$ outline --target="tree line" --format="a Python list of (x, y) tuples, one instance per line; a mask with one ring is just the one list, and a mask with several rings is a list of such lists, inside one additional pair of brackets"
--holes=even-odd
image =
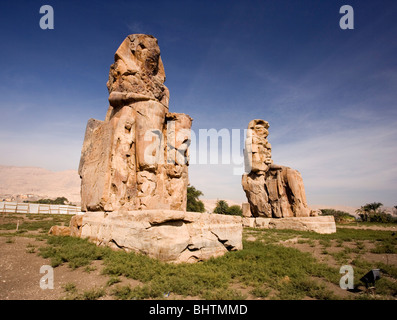
[(55, 199), (41, 199), (34, 201), (25, 200), (24, 203), (45, 204), (58, 205), (66, 205), (70, 204), (67, 198), (65, 197), (58, 197)]
[[(187, 211), (194, 212), (205, 212), (204, 203), (198, 198), (204, 194), (199, 190), (198, 190), (193, 186), (188, 186), (187, 191)], [(242, 216), (242, 211), (241, 206), (235, 205), (229, 206), (225, 200), (218, 200), (216, 206), (212, 212), (218, 214), (235, 215)]]

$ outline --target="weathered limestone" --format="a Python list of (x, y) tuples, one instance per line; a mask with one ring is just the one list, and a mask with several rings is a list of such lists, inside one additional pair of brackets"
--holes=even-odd
[(301, 175), (298, 171), (284, 166), (279, 166), (276, 168), (272, 165), (267, 172), (263, 173), (252, 172), (248, 174), (243, 175), (242, 184), (250, 205), (252, 215), (256, 217), (276, 217), (278, 218), (295, 216), (300, 217), (310, 216), (311, 209), (307, 207), (305, 192)]
[[(298, 171), (284, 166), (275, 165), (271, 157), (271, 146), (267, 139), (268, 133), (269, 123), (263, 120), (257, 119), (251, 121), (248, 126), (247, 136), (245, 144), (245, 173), (242, 178), (242, 185), (248, 199), (250, 210), (243, 207), (244, 225), (252, 227), (284, 229), (309, 230), (321, 233), (329, 233), (336, 232), (335, 222), (333, 217), (316, 217), (315, 212), (308, 208), (302, 176)], [(249, 218), (250, 215), (255, 218)]]
[(276, 218), (289, 217), (309, 217), (311, 210), (307, 207), (305, 192), (302, 178), (299, 172), (288, 167), (273, 164), (271, 157), (271, 145), (267, 140), (269, 124), (266, 121), (257, 119), (250, 122), (248, 126), (247, 137), (245, 145), (246, 172), (242, 178), (242, 185), (250, 205), (252, 216), (257, 217), (272, 217)]
[(60, 236), (66, 236), (70, 235), (70, 227), (66, 226), (62, 226), (54, 225), (56, 226), (52, 226), (49, 231), (48, 234)]
[(250, 204), (248, 203), (242, 203), (242, 211), (243, 217), (251, 217), (252, 215), (250, 208)]
[(119, 211), (111, 213), (99, 212), (89, 212), (83, 215), (81, 221), (77, 221), (77, 226), (81, 233), (81, 237), (88, 238), (98, 245), (103, 245), (118, 249), (142, 253), (167, 262), (196, 262), (223, 255), (225, 252), (242, 249), (242, 217), (169, 210), (145, 210), (143, 211)]
[(83, 224), (83, 215), (76, 215), (71, 218), (71, 219), (69, 227), (70, 227), (70, 236), (81, 237), (81, 233)]
[(79, 173), (82, 179), (81, 190), (82, 211), (103, 211), (110, 212), (122, 209), (129, 210), (162, 209), (186, 210), (186, 193), (188, 182), (188, 149), (192, 120), (188, 115), (168, 112), (169, 92), (164, 84), (165, 74), (157, 41), (153, 36), (137, 34), (128, 36), (116, 51), (114, 64), (110, 67), (109, 79), (107, 83), (110, 105), (104, 122), (92, 118), (88, 122), (80, 160)]
[(291, 229), (301, 231), (311, 231), (316, 232), (322, 234), (328, 234), (336, 232), (336, 227), (335, 222), (333, 216), (313, 216), (309, 217), (299, 217), (275, 218), (265, 218), (261, 217), (251, 218), (243, 218), (243, 226), (248, 227), (263, 229)]

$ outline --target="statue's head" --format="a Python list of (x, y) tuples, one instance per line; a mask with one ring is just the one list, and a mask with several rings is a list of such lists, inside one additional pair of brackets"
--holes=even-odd
[(248, 129), (253, 131), (251, 132), (257, 136), (258, 136), (266, 138), (267, 137), (269, 132), (268, 133), (269, 124), (268, 122), (260, 119), (256, 119), (249, 122)]
[(160, 101), (165, 93), (168, 93), (168, 89), (164, 86), (165, 78), (165, 74), (163, 64), (160, 55), (160, 49), (156, 38), (150, 35), (140, 34), (134, 34), (128, 36), (119, 47), (115, 54), (115, 60), (110, 69), (107, 85), (109, 92), (137, 93), (146, 96), (154, 97)]

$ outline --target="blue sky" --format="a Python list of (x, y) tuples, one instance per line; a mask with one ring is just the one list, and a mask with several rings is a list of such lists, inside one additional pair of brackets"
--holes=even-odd
[[(106, 82), (115, 51), (128, 34), (137, 33), (153, 34), (158, 40), (167, 77), (166, 84), (170, 91), (170, 111), (188, 113), (194, 120), (192, 129), (245, 129), (250, 120), (257, 118), (269, 120), (273, 159), (275, 163), (295, 168), (302, 173), (309, 204), (346, 205), (357, 206), (376, 201), (392, 206), (397, 204), (397, 1), (316, 0), (226, 1), (56, 1), (1, 1), (0, 8), (0, 165), (37, 166), (56, 171), (77, 169), (86, 123), (89, 118), (104, 119), (108, 104)], [(189, 169), (191, 183), (204, 192), (205, 198), (245, 199), (241, 186), (241, 176), (233, 174), (234, 165), (192, 164)], [(39, 8), (45, 4), (53, 5), (55, 15), (55, 30), (41, 30)], [(354, 8), (354, 30), (341, 30), (339, 8), (346, 3)]]

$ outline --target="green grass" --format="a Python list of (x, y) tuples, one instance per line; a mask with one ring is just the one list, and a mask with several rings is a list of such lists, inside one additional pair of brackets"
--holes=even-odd
[[(244, 250), (228, 253), (222, 257), (195, 264), (169, 264), (138, 254), (98, 247), (84, 239), (65, 237), (49, 237), (48, 246), (40, 249), (40, 253), (43, 257), (51, 259), (51, 264), (54, 268), (62, 263), (66, 263), (73, 268), (89, 265), (92, 260), (102, 259), (104, 264), (103, 273), (113, 279), (123, 276), (141, 281), (143, 285), (131, 288), (121, 286), (116, 288), (113, 293), (118, 299), (146, 299), (151, 298), (162, 299), (165, 293), (170, 292), (182, 296), (195, 296), (206, 299), (242, 299), (247, 297), (241, 292), (231, 289), (232, 283), (237, 282), (252, 289), (253, 295), (257, 294), (262, 297), (272, 291), (271, 299), (303, 299), (308, 293), (308, 286), (310, 286), (309, 294), (313, 296), (327, 295), (322, 286), (310, 280), (312, 276), (326, 279), (335, 283), (340, 280), (338, 270), (318, 262), (308, 253), (303, 253), (296, 249), (284, 247), (280, 245), (265, 244), (258, 241), (252, 242), (244, 242)], [(291, 281), (285, 282), (286, 276)], [(109, 285), (116, 282), (110, 280)]]
[(265, 298), (269, 297), (270, 293), (271, 293), (271, 289), (266, 287), (267, 286), (258, 286), (256, 287), (250, 291), (251, 294), (257, 297), (261, 298)]
[(255, 236), (257, 240), (259, 240), (267, 244), (272, 244), (297, 237), (299, 238), (298, 243), (307, 243), (312, 247), (316, 247), (316, 240), (322, 248), (325, 254), (329, 254), (327, 248), (333, 246), (332, 241), (335, 241), (335, 247), (344, 247), (345, 242), (354, 242), (356, 247), (350, 250), (355, 253), (361, 253), (366, 248), (362, 241), (366, 240), (376, 244), (376, 248), (371, 251), (374, 253), (397, 253), (397, 237), (392, 235), (392, 231), (361, 229), (356, 229), (337, 227), (337, 232), (333, 234), (320, 234), (313, 232), (289, 230), (277, 230), (273, 229), (261, 230), (250, 228), (248, 228), (251, 235)]
[(120, 278), (117, 276), (112, 276), (112, 278), (111, 276), (109, 280), (108, 280), (106, 285), (109, 287), (117, 283), (121, 282)]
[(325, 248), (331, 247), (332, 246), (331, 241), (330, 239), (320, 239), (319, 241), (320, 245), (321, 245)]
[(340, 265), (344, 265), (348, 263), (351, 258), (351, 252), (352, 252), (350, 248), (347, 247), (342, 250), (334, 253), (330, 253), (330, 254)]
[(394, 239), (388, 239), (383, 241), (375, 243), (375, 248), (371, 250), (372, 253), (381, 254), (396, 254), (397, 252), (397, 241)]
[(98, 247), (86, 240), (78, 238), (65, 236), (59, 236), (57, 237), (49, 237), (47, 241), (48, 246), (39, 248), (39, 253), (42, 257), (51, 259), (51, 266), (56, 267), (63, 263), (67, 262), (71, 268), (76, 268), (89, 265), (94, 260), (100, 260), (108, 250), (105, 248)]
[(77, 289), (74, 288), (74, 290), (69, 291), (68, 290), (66, 296), (62, 299), (67, 300), (97, 300), (102, 297), (106, 295), (106, 290), (102, 288), (95, 288), (88, 290), (85, 291), (81, 293), (78, 293)]
[[(7, 237), (7, 242), (12, 243), (16, 236), (30, 237), (47, 241), (39, 246), (27, 245), (27, 253), (37, 253), (45, 258), (49, 258), (53, 267), (65, 264), (72, 268), (83, 267), (87, 273), (95, 269), (90, 265), (93, 260), (103, 260), (103, 275), (110, 277), (105, 288), (97, 288), (80, 293), (72, 288), (66, 289), (66, 299), (84, 299), (88, 300), (99, 299), (106, 294), (111, 294), (118, 299), (166, 299), (169, 292), (178, 296), (188, 296), (206, 299), (246, 299), (248, 293), (255, 298), (278, 299), (302, 299), (306, 297), (323, 300), (340, 298), (327, 288), (323, 283), (330, 282), (338, 286), (340, 278), (339, 269), (320, 262), (309, 253), (281, 245), (282, 241), (298, 237), (298, 244), (307, 244), (311, 247), (318, 247), (326, 259), (330, 254), (340, 265), (350, 264), (354, 267), (356, 285), (360, 284), (359, 279), (372, 268), (381, 268), (385, 275), (377, 284), (377, 295), (392, 297), (397, 295), (396, 286), (397, 270), (396, 266), (383, 263), (370, 263), (364, 260), (366, 247), (364, 241), (369, 241), (375, 244), (372, 253), (385, 254), (396, 253), (397, 240), (391, 231), (365, 230), (338, 228), (335, 234), (323, 235), (312, 232), (285, 230), (263, 230), (248, 228), (244, 230), (244, 240), (249, 236), (256, 237), (256, 241), (243, 241), (244, 250), (228, 253), (222, 257), (195, 264), (169, 264), (138, 254), (112, 250), (105, 247), (98, 247), (85, 239), (45, 235), (52, 225), (69, 225), (70, 215), (45, 215), (16, 215), (0, 221), (0, 229), (11, 231), (0, 234)], [(141, 285), (132, 287), (121, 284), (121, 276), (140, 281)], [(19, 233), (15, 232), (16, 220), (20, 220)], [(335, 247), (342, 248), (337, 252), (332, 252)], [(237, 288), (245, 288), (244, 293)], [(40, 231), (33, 234), (29, 231)]]
[(71, 293), (73, 294), (77, 292), (77, 289), (75, 284), (73, 283), (66, 283), (63, 287), (63, 288), (65, 291), (66, 292)]
[(72, 215), (66, 215), (44, 214), (27, 214), (29, 215), (21, 214), (14, 214), (16, 215), (5, 216), (1, 218), (4, 219), (0, 222), (7, 222), (5, 223), (0, 223), (0, 230), (16, 230), (17, 225), (18, 221), (19, 223), (18, 229), (20, 233), (31, 231), (38, 231), (42, 233), (48, 233), (49, 229), (54, 225), (69, 225)]
[(397, 224), (395, 223), (390, 222), (386, 223), (376, 222), (365, 222), (359, 221), (361, 222), (354, 222), (345, 224), (345, 225), (350, 226), (356, 226), (363, 227), (363, 228), (372, 226), (387, 227), (393, 227), (397, 229)]
[(397, 282), (390, 279), (391, 276), (396, 280), (397, 274), (397, 268), (394, 266), (387, 265), (381, 262), (371, 263), (360, 258), (352, 261), (351, 265), (354, 267), (354, 274), (355, 284), (357, 287), (360, 283), (359, 279), (372, 269), (381, 269), (381, 273), (382, 275), (380, 280), (376, 281), (376, 294), (387, 296), (397, 296)]

